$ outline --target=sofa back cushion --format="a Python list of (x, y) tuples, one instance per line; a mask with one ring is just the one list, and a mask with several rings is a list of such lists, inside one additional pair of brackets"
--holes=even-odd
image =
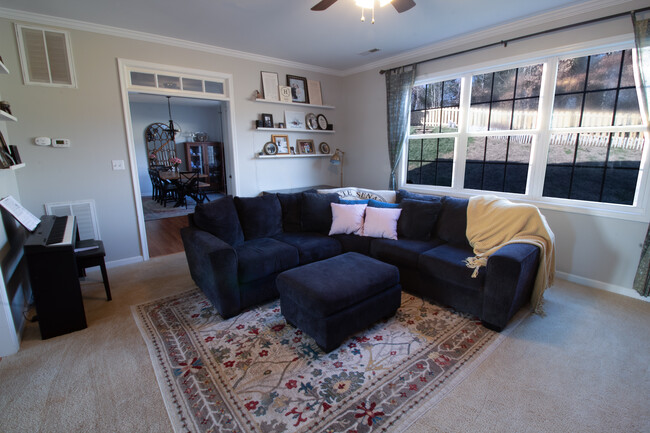
[(453, 245), (465, 246), (469, 245), (466, 235), (468, 199), (445, 196), (442, 200), (442, 208), (439, 214), (435, 232), (437, 237)]
[(402, 210), (397, 226), (397, 230), (398, 238), (426, 241), (430, 240), (432, 233), (437, 221), (442, 205), (440, 198), (436, 201), (424, 201), (408, 199), (403, 199), (399, 204)]
[(291, 194), (278, 193), (277, 196), (280, 202), (282, 210), (282, 219), (283, 231), (288, 233), (291, 232), (301, 232), (301, 193), (289, 193)]
[(273, 236), (282, 233), (282, 210), (279, 199), (276, 194), (268, 194), (263, 196), (253, 197), (235, 197), (235, 203), (243, 231), (245, 240), (249, 240)]
[(334, 193), (330, 194), (306, 193), (302, 193), (301, 202), (301, 223), (303, 231), (316, 232), (327, 234), (331, 228), (332, 222), (332, 218), (331, 203), (339, 203), (339, 195)]
[(406, 190), (400, 189), (396, 194), (396, 202), (399, 203), (406, 199), (425, 201), (441, 202), (443, 196), (424, 194), (413, 193)]
[(194, 224), (199, 228), (212, 234), (232, 246), (236, 246), (244, 242), (244, 235), (232, 196), (223, 196), (210, 202), (197, 205), (194, 212), (193, 219)]

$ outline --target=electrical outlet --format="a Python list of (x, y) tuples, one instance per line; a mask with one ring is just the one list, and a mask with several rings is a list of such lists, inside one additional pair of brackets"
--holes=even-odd
[(125, 167), (124, 160), (112, 160), (112, 169), (115, 170), (125, 170)]

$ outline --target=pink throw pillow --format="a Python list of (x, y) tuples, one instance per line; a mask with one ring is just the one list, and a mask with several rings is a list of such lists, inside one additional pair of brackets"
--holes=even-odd
[(353, 205), (344, 205), (335, 203), (331, 203), (332, 213), (332, 226), (329, 235), (336, 234), (361, 234), (364, 223), (364, 214), (367, 207), (367, 204)]
[(363, 230), (363, 236), (393, 239), (397, 240), (397, 222), (400, 216), (402, 209), (398, 208), (382, 208), (368, 207), (366, 210), (366, 215)]

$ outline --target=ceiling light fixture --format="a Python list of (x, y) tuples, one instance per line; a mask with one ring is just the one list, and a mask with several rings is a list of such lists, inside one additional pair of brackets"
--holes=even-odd
[[(365, 9), (371, 9), (372, 13), (372, 18), (371, 23), (374, 24), (375, 22), (374, 12), (375, 10), (375, 0), (355, 0), (355, 4), (361, 8), (361, 21), (365, 23), (365, 17), (364, 13)], [(394, 0), (379, 0), (380, 8), (392, 2)]]

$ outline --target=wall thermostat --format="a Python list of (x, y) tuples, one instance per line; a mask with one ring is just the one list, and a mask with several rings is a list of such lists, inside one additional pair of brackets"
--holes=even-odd
[(51, 139), (48, 137), (36, 137), (34, 141), (36, 145), (43, 146), (47, 146), (51, 145)]
[(55, 147), (70, 147), (70, 140), (68, 139), (53, 139), (52, 142), (52, 146)]

